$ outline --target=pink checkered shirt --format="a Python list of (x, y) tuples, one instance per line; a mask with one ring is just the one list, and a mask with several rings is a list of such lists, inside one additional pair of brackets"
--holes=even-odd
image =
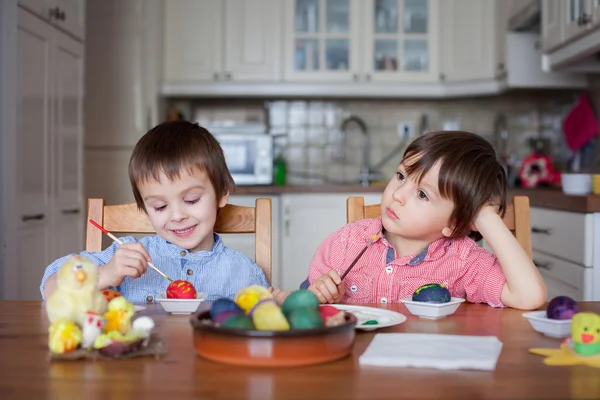
[[(344, 280), (345, 295), (341, 303), (387, 303), (410, 297), (419, 286), (430, 283), (439, 283), (444, 285), (450, 290), (452, 297), (460, 297), (474, 303), (486, 303), (494, 307), (503, 307), (501, 300), (501, 292), (506, 281), (499, 262), (495, 256), (479, 246), (470, 238), (451, 239), (443, 238), (432, 243), (420, 253), (397, 258), (394, 249), (383, 236), (379, 235)], [(312, 282), (333, 268), (341, 275), (373, 236), (382, 231), (382, 221), (380, 217), (375, 219), (367, 219), (348, 224), (332, 234), (322, 243), (311, 261), (308, 280)]]

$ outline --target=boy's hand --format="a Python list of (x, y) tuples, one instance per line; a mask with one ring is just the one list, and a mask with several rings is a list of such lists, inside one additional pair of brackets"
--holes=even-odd
[(111, 259), (107, 264), (98, 267), (98, 285), (101, 290), (110, 286), (119, 286), (127, 276), (137, 278), (144, 274), (150, 261), (150, 257), (148, 253), (141, 243), (124, 243), (117, 248)]
[(321, 303), (336, 303), (341, 300), (345, 293), (345, 286), (342, 282), (338, 272), (332, 269), (326, 274), (322, 275), (311, 284), (307, 289), (315, 294)]
[(269, 290), (273, 296), (279, 306), (281, 306), (289, 294), (289, 291), (284, 290), (276, 288), (270, 287)]

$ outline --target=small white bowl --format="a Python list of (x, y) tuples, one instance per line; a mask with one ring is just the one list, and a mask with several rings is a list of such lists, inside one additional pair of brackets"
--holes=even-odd
[(207, 297), (207, 293), (199, 292), (195, 299), (175, 299), (167, 298), (165, 293), (158, 296), (156, 300), (163, 308), (166, 311), (173, 314), (189, 314), (193, 313), (197, 310), (199, 306)]
[(592, 193), (592, 179), (590, 174), (574, 173), (561, 173), (561, 181), (562, 189), (565, 194), (574, 195), (586, 195)]
[(412, 298), (401, 299), (401, 302), (405, 304), (409, 312), (422, 318), (431, 319), (436, 319), (445, 317), (454, 313), (465, 299), (461, 298), (452, 297), (450, 301), (446, 303), (432, 303), (413, 301)]
[(548, 336), (558, 338), (564, 338), (570, 336), (571, 332), (571, 325), (572, 319), (564, 320), (551, 319), (547, 317), (546, 309), (542, 311), (535, 311), (524, 313), (523, 316), (528, 319), (534, 330)]

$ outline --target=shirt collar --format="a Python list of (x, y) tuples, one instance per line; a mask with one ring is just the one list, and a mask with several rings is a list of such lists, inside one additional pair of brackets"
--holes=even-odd
[(185, 257), (188, 259), (202, 259), (213, 256), (220, 253), (223, 250), (224, 246), (223, 242), (221, 238), (218, 234), (213, 232), (214, 242), (210, 250), (203, 250), (195, 252), (190, 252), (186, 249), (182, 248), (171, 243), (159, 236), (159, 240), (167, 255), (178, 258)]

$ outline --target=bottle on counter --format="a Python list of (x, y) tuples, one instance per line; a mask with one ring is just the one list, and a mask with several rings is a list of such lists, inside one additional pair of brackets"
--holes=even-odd
[(287, 163), (281, 151), (274, 160), (274, 166), (273, 171), (274, 177), (273, 181), (275, 186), (283, 186), (286, 184), (287, 172)]

